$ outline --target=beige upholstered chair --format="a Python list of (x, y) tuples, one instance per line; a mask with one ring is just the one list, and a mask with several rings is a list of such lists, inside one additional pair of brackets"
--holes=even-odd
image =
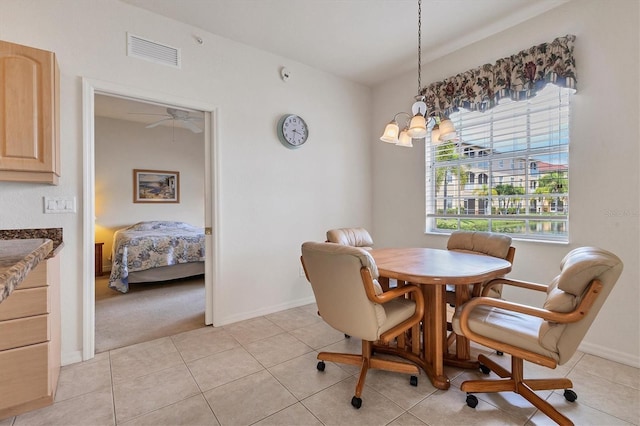
[[(373, 368), (416, 375), (419, 371), (417, 365), (399, 361), (379, 358), (373, 355), (373, 343), (379, 341), (383, 344), (387, 344), (401, 334), (410, 329), (421, 321), (424, 311), (423, 297), (419, 288), (413, 285), (409, 285), (383, 293), (377, 282), (378, 272), (375, 262), (371, 255), (364, 249), (332, 243), (305, 242), (302, 246), (301, 260), (307, 277), (311, 284), (321, 316), (332, 327), (344, 333), (362, 339), (362, 354), (320, 352), (317, 357), (319, 361), (317, 365), (317, 370), (324, 371), (326, 361), (345, 363), (362, 367), (351, 404), (356, 408), (360, 408), (362, 401), (361, 396), (368, 368)], [(383, 352), (401, 355), (408, 352), (403, 348), (392, 348), (386, 345)], [(411, 385), (417, 385), (417, 377), (412, 376), (410, 381)], [(412, 300), (404, 297), (411, 293)]]
[[(515, 247), (511, 246), (512, 238), (506, 235), (497, 233), (470, 231), (455, 231), (450, 236), (447, 243), (447, 249), (457, 251), (486, 255), (504, 259), (512, 263), (515, 255)], [(502, 290), (502, 285), (495, 285), (485, 290), (483, 282), (470, 287), (469, 291), (473, 297), (482, 295), (490, 297), (501, 298)], [(446, 302), (451, 306), (456, 307), (456, 286), (452, 285), (446, 285)], [(455, 333), (449, 333), (447, 340), (447, 349), (455, 343)], [(450, 322), (447, 325), (449, 331), (453, 330)], [(498, 354), (503, 354), (498, 350)]]
[[(560, 273), (547, 285), (501, 278), (489, 282), (487, 286), (498, 284), (510, 285), (534, 291), (547, 292), (543, 308), (534, 307), (487, 297), (474, 298), (456, 309), (453, 322), (455, 332), (488, 347), (511, 354), (511, 371), (504, 369), (484, 355), (478, 355), (483, 372), (493, 371), (502, 378), (495, 380), (475, 380), (462, 382), (461, 390), (468, 392), (495, 392), (510, 391), (518, 393), (557, 423), (563, 425), (572, 425), (572, 422), (534, 392), (539, 390), (564, 389), (564, 397), (571, 402), (576, 400), (577, 394), (570, 389), (573, 385), (568, 378), (525, 379), (523, 373), (523, 359), (550, 368), (564, 364), (572, 357), (623, 270), (621, 259), (609, 252), (595, 247), (581, 247), (573, 250), (565, 256), (560, 265)], [(474, 408), (479, 400), (473, 395), (467, 394), (467, 404)]]
[(338, 229), (332, 229), (326, 232), (327, 242), (363, 248), (369, 250), (373, 247), (373, 239), (367, 230), (363, 228), (340, 228)]
[[(511, 264), (515, 255), (515, 248), (511, 246), (512, 238), (503, 234), (486, 232), (466, 231), (455, 231), (450, 236), (447, 243), (447, 249), (451, 250), (481, 254), (508, 260)], [(489, 290), (486, 296), (500, 298), (501, 296), (502, 286), (496, 285)], [(479, 296), (482, 292), (485, 286), (477, 286), (472, 291), (474, 296)], [(454, 304), (453, 296), (448, 294), (447, 297), (447, 302)], [(447, 286), (447, 292), (454, 292), (456, 286)]]

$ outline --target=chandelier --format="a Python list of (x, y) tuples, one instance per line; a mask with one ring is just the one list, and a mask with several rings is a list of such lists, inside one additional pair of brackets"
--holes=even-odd
[[(433, 119), (433, 124), (431, 136), (432, 142), (445, 141), (453, 139), (456, 135), (453, 123), (447, 117), (443, 118), (435, 111), (429, 113), (427, 110), (426, 97), (420, 94), (421, 88), (421, 0), (418, 0), (418, 93), (415, 97), (415, 101), (412, 107), (412, 114), (404, 112), (400, 112), (395, 115), (392, 121), (387, 124), (380, 139), (381, 141), (403, 147), (413, 147), (412, 139), (421, 139), (426, 137), (427, 133), (427, 126)], [(398, 122), (398, 117), (403, 117), (405, 125), (401, 131)]]

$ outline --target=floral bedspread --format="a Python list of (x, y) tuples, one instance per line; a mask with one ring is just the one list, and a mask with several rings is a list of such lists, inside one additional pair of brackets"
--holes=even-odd
[(114, 233), (111, 274), (109, 280), (109, 287), (124, 293), (129, 290), (128, 277), (130, 272), (146, 270), (152, 268), (191, 262), (204, 261), (205, 251), (205, 238), (203, 229), (183, 222), (161, 221), (151, 221), (149, 222), (140, 222), (134, 225), (119, 230)]

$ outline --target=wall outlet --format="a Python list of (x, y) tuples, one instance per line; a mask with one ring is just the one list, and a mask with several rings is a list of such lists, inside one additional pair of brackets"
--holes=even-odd
[(47, 214), (70, 213), (76, 213), (76, 199), (74, 196), (68, 197), (48, 197), (43, 197), (44, 205), (44, 213)]

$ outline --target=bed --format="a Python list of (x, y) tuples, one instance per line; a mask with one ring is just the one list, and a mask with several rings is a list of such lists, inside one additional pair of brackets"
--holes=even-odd
[(204, 274), (205, 238), (203, 229), (183, 222), (167, 221), (148, 221), (138, 223), (116, 231), (113, 238), (111, 274), (109, 280), (109, 287), (123, 293), (128, 292), (129, 283), (164, 281)]

